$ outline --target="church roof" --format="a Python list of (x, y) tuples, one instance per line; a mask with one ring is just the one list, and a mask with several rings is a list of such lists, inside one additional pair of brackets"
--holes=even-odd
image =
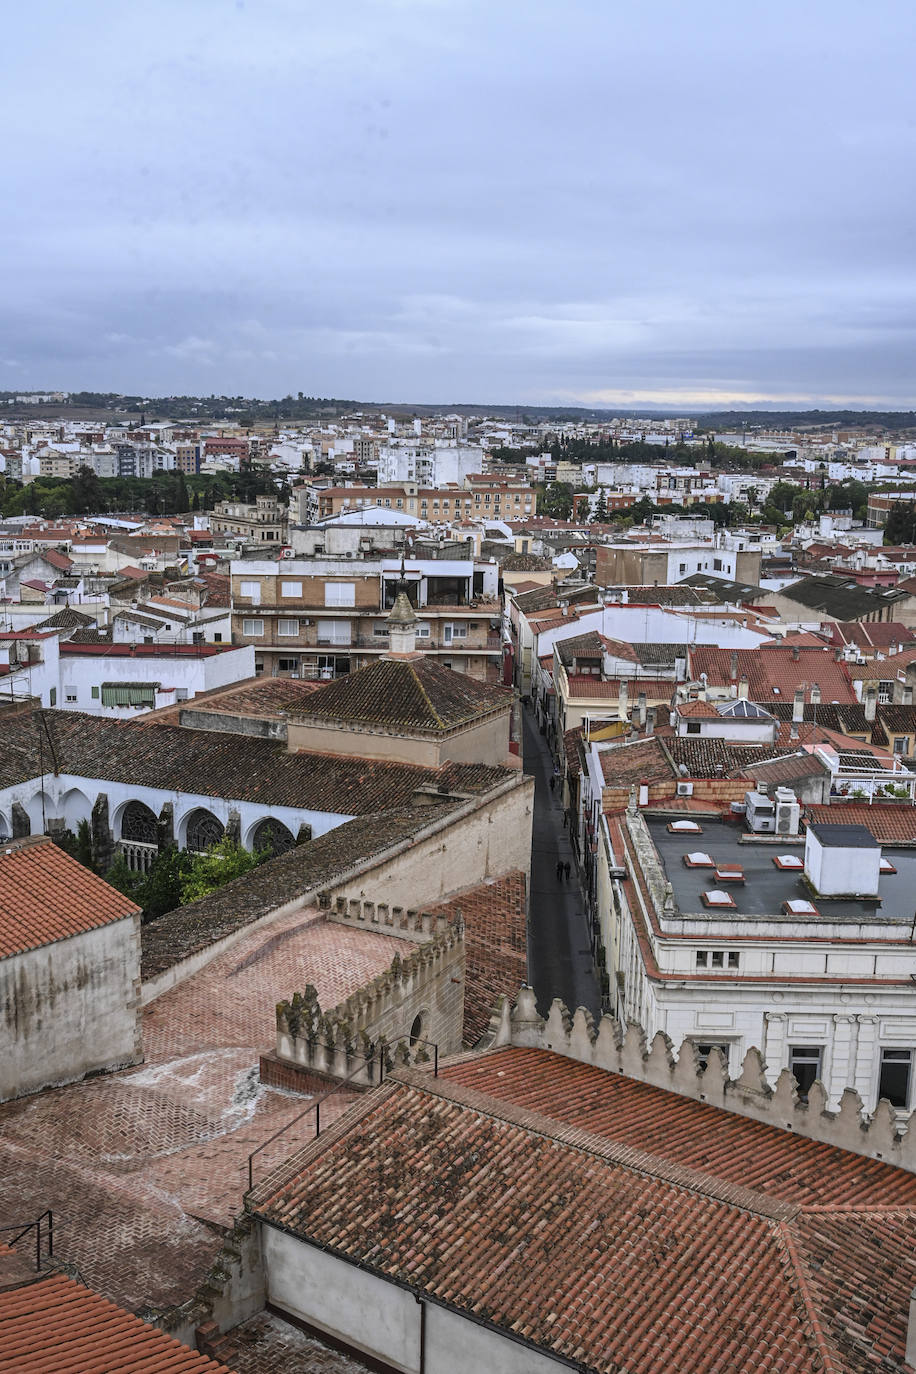
[(425, 731), (449, 731), (510, 707), (510, 696), (506, 689), (483, 683), (447, 668), (429, 658), (418, 655), (401, 658), (385, 658), (355, 673), (335, 679), (310, 697), (301, 718), (313, 721), (387, 726), (394, 729), (417, 729)]

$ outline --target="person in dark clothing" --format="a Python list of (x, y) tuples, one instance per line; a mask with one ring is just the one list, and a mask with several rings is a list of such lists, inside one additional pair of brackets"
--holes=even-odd
[(558, 859), (556, 866), (556, 876), (559, 881), (563, 876), (563, 867), (564, 869), (563, 861)]
[(555, 788), (555, 779), (552, 775), (549, 781), (550, 791), (553, 792)]
[(567, 860), (563, 865), (564, 871), (564, 876), (567, 881), (570, 876), (570, 864)]

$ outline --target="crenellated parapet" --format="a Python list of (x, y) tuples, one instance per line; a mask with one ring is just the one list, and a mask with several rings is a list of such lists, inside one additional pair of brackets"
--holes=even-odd
[(649, 1042), (638, 1024), (624, 1026), (606, 1014), (597, 1024), (583, 1007), (572, 1015), (561, 1001), (555, 999), (546, 1020), (538, 1014), (533, 988), (522, 987), (514, 1007), (503, 997), (490, 1023), (494, 1047), (511, 1045), (547, 1049), (612, 1073), (617, 1073), (805, 1137), (916, 1172), (916, 1135), (885, 1099), (869, 1117), (857, 1092), (850, 1088), (843, 1093), (838, 1111), (828, 1111), (828, 1095), (819, 1080), (812, 1085), (805, 1101), (799, 1098), (796, 1079), (787, 1068), (780, 1073), (774, 1088), (767, 1082), (764, 1059), (757, 1048), (748, 1049), (738, 1079), (729, 1078), (724, 1058), (718, 1049), (711, 1050), (704, 1070), (692, 1041), (685, 1040), (676, 1055), (673, 1042), (661, 1031)]
[(447, 930), (449, 926), (448, 918), (440, 913), (434, 914), (375, 901), (338, 895), (333, 897), (325, 891), (318, 895), (318, 905), (331, 921), (354, 928), (377, 930), (382, 933), (416, 942), (429, 940)]
[(432, 1043), (438, 1045), (440, 1055), (456, 1052), (461, 1047), (465, 958), (463, 922), (459, 919), (432, 932), (426, 940), (402, 954), (395, 954), (388, 968), (328, 1011), (321, 1007), (317, 991), (312, 985), (277, 1005), (277, 1057), (314, 1073), (367, 1085), (377, 1083), (389, 1066), (424, 1062), (433, 1057)]

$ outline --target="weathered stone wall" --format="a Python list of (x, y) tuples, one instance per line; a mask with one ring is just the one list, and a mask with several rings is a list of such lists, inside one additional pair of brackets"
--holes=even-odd
[(464, 929), (460, 923), (444, 927), (403, 956), (395, 954), (391, 967), (332, 1009), (324, 1013), (312, 987), (277, 1006), (277, 1056), (310, 1071), (337, 1078), (353, 1076), (358, 1083), (377, 1083), (390, 1063), (422, 1061), (433, 1056), (432, 1043), (438, 1046), (440, 1056), (460, 1051), (462, 1043), (465, 973)]
[(530, 874), (533, 779), (518, 777), (489, 800), (449, 826), (447, 830), (401, 847), (398, 853), (372, 870), (371, 888), (360, 877), (330, 889), (332, 896), (363, 902), (369, 897), (384, 900), (389, 907), (417, 908), (422, 904), (431, 905), (456, 892), (510, 872), (523, 871), (528, 881)]
[(90, 1072), (126, 1066), (143, 1060), (140, 1030), (140, 951), (139, 916), (131, 916), (89, 931), (0, 961), (0, 1102), (52, 1085), (78, 1080)]

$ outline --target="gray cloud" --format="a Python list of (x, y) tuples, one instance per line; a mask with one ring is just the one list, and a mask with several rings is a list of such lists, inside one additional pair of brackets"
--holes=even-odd
[(912, 405), (916, 108), (908, 69), (916, 16), (902, 0), (867, 11), (855, 0), (735, 8), (719, 0), (514, 5), (473, 0), (359, 0), (335, 11), (296, 0), (153, 0), (146, 6), (47, 0), (7, 15), (0, 85), (9, 108), (0, 240), (4, 308), (0, 315), (0, 383), (145, 391), (310, 392), (382, 399), (616, 403), (781, 399)]

